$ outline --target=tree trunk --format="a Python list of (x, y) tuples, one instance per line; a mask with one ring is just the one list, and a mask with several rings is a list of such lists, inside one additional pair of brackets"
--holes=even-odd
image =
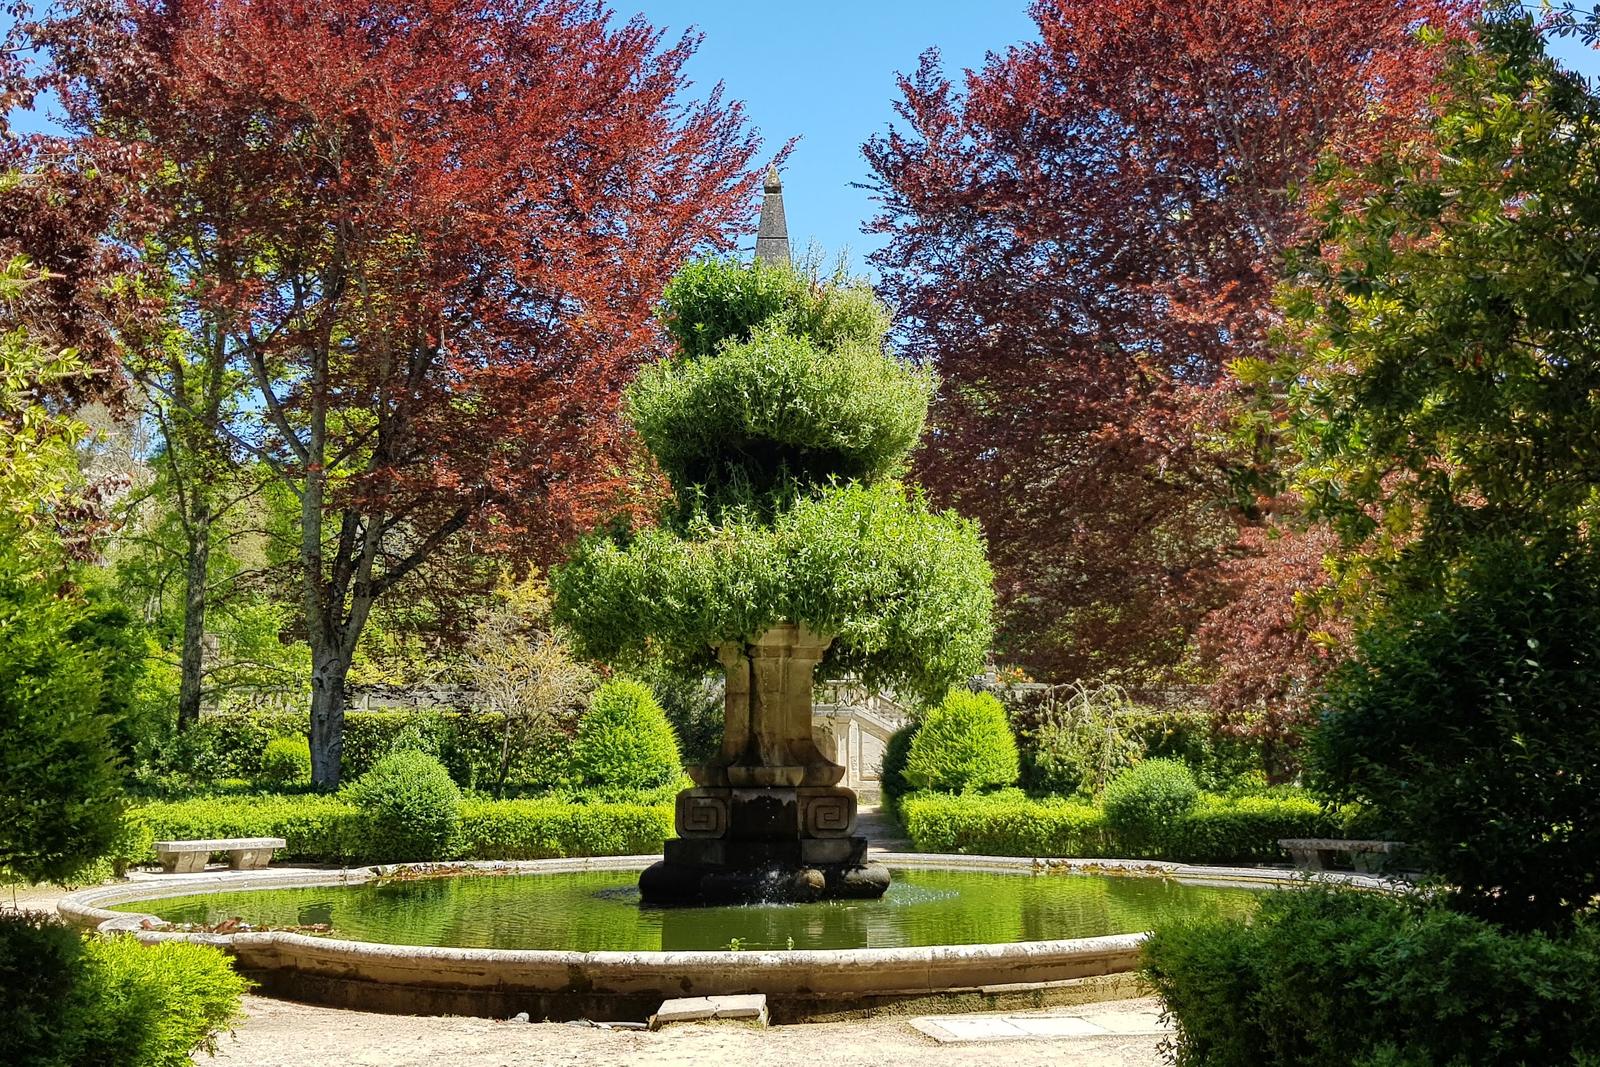
[(311, 753), (313, 786), (320, 791), (331, 792), (339, 786), (342, 751), (346, 681), (351, 661), (335, 644), (314, 643), (311, 648), (313, 659), (309, 741)]
[(186, 548), (183, 643), (180, 658), (180, 685), (177, 714), (177, 730), (182, 732), (199, 720), (203, 691), (205, 617), (208, 599), (208, 569), (212, 516), (208, 506), (201, 504), (190, 519)]

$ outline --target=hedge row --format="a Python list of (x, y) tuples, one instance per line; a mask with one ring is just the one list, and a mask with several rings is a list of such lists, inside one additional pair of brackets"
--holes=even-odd
[[(342, 780), (351, 781), (367, 772), (380, 758), (399, 747), (413, 748), (440, 759), (459, 786), (468, 789), (490, 788), (498, 776), (505, 719), (501, 713), (470, 714), (443, 710), (347, 712), (345, 719), (341, 765)], [(257, 780), (262, 774), (262, 756), (269, 742), (279, 737), (307, 737), (309, 713), (257, 711), (206, 716), (172, 741), (169, 749), (158, 756), (161, 771), (178, 771), (206, 782), (233, 779)], [(566, 773), (566, 737), (554, 733), (529, 745), (520, 741), (507, 775), (507, 786), (514, 790), (548, 789), (561, 783)]]
[(146, 852), (124, 858), (132, 862), (154, 862), (150, 840), (267, 836), (283, 837), (288, 844), (275, 855), (278, 860), (322, 864), (347, 864), (444, 859), (530, 859), (660, 852), (663, 841), (672, 835), (673, 823), (671, 807), (621, 803), (579, 804), (554, 800), (465, 800), (461, 805), (460, 841), (452, 856), (395, 856), (389, 842), (373, 832), (367, 814), (335, 796), (267, 795), (209, 798), (143, 805), (133, 810), (130, 819), (148, 831), (130, 839), (142, 841)]
[(1311, 799), (1298, 796), (1250, 796), (1226, 799), (1205, 794), (1189, 811), (1172, 822), (1156, 842), (1136, 845), (1119, 841), (1099, 807), (1062, 800), (1034, 800), (1018, 794), (968, 796), (922, 793), (902, 797), (898, 810), (909, 837), (919, 851), (993, 855), (1088, 857), (1146, 857), (1208, 863), (1276, 862), (1285, 859), (1278, 838), (1339, 836), (1343, 819)]

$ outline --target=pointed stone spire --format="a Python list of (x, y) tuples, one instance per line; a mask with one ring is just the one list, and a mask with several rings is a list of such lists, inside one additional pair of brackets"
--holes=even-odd
[(788, 265), (792, 262), (780, 179), (776, 167), (769, 167), (765, 181), (759, 229), (755, 247), (755, 259), (759, 262)]

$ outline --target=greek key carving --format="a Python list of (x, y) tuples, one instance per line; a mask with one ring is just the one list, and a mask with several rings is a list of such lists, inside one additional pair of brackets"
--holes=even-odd
[(856, 813), (856, 802), (853, 794), (846, 790), (800, 794), (802, 837), (827, 838), (848, 837), (854, 828)]
[(729, 801), (726, 795), (703, 793), (697, 790), (685, 790), (676, 797), (675, 822), (677, 833), (684, 838), (719, 838), (726, 835), (729, 821)]

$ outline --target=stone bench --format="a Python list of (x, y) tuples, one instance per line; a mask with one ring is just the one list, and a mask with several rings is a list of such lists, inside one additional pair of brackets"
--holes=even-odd
[(1379, 840), (1318, 839), (1279, 839), (1278, 844), (1289, 853), (1297, 867), (1314, 870), (1326, 870), (1341, 853), (1350, 855), (1354, 869), (1359, 872), (1370, 873), (1381, 869), (1391, 853), (1405, 846), (1400, 842)]
[(169, 873), (194, 873), (203, 871), (211, 854), (218, 852), (228, 852), (230, 867), (239, 870), (258, 870), (267, 866), (275, 849), (285, 847), (286, 841), (281, 838), (238, 838), (230, 839), (156, 841), (153, 846), (164, 870)]

